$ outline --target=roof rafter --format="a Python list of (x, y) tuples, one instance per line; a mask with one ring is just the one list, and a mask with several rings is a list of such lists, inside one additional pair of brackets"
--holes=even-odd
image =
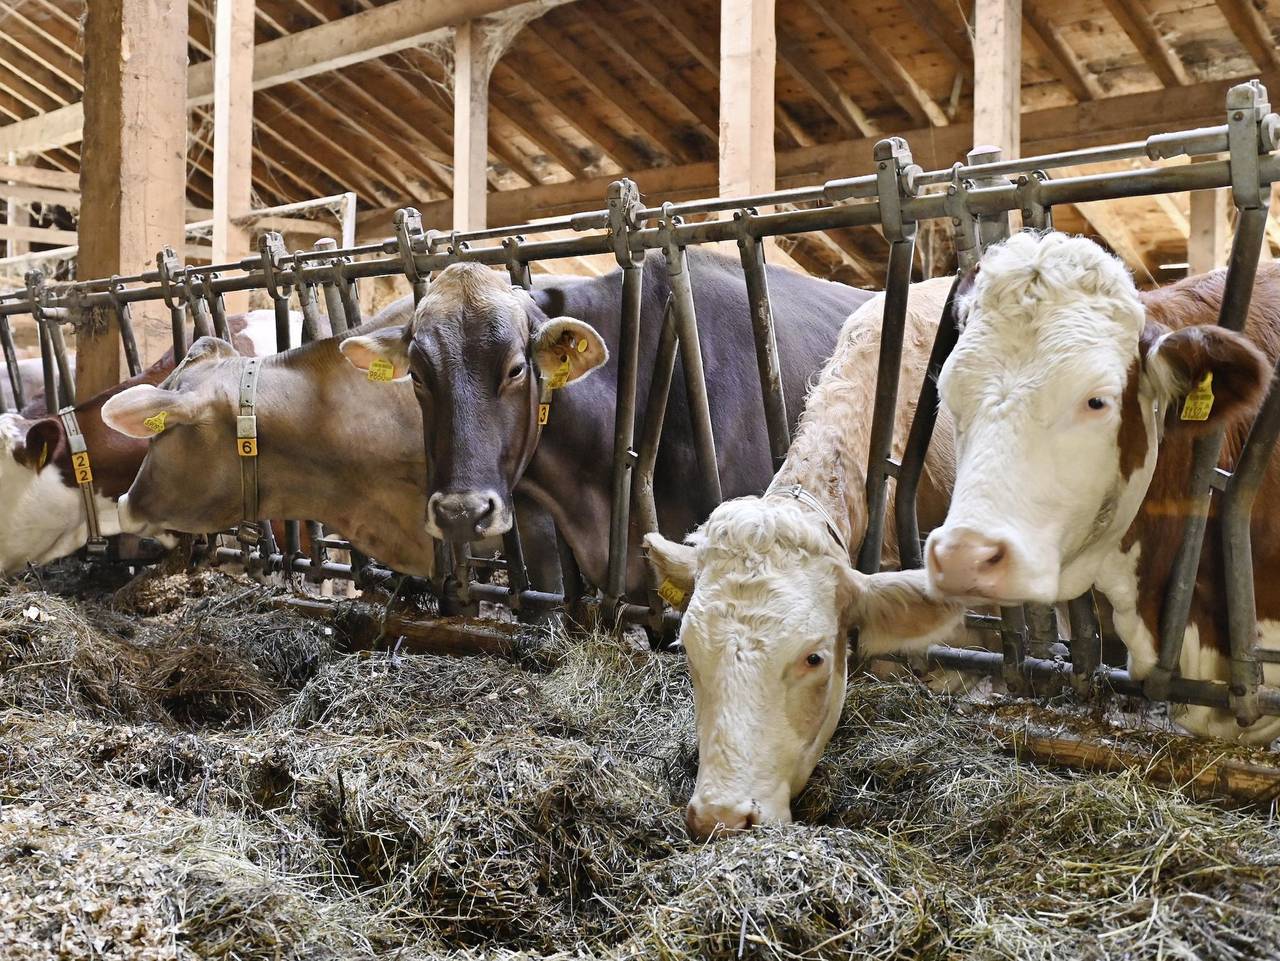
[(1103, 97), (1103, 90), (1097, 79), (1070, 47), (1056, 26), (1043, 15), (1032, 0), (1023, 0), (1023, 22), (1024, 32), (1044, 53), (1051, 69), (1079, 103)]
[(876, 135), (880, 129), (853, 100), (850, 96), (837, 86), (827, 73), (820, 68), (800, 43), (782, 29), (780, 24), (777, 29), (777, 59), (800, 83), (846, 134)]
[(1163, 37), (1141, 0), (1103, 0), (1108, 9), (1129, 37), (1148, 65), (1165, 86), (1185, 86), (1191, 82), (1184, 66), (1176, 53)]
[(1271, 30), (1259, 9), (1249, 0), (1217, 0), (1217, 4), (1234, 34), (1261, 70), (1280, 70), (1280, 51)]

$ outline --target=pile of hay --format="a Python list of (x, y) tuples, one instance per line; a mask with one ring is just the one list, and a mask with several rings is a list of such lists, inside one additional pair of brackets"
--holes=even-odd
[(574, 641), (547, 631), (526, 633), (515, 664), (493, 659), (346, 654), (322, 625), (272, 609), (265, 590), (221, 575), (149, 606), (164, 612), (144, 617), (117, 609), (123, 598), (84, 601), (0, 587), (0, 957), (203, 958), (669, 958), (1280, 958), (1280, 825), (1260, 811), (1226, 811), (1127, 775), (1075, 774), (1017, 762), (1004, 751), (973, 708), (905, 683), (852, 683), (843, 724), (795, 812), (805, 823), (694, 845), (685, 839), (681, 814), (696, 768), (690, 685), (680, 657), (631, 651), (601, 636)]

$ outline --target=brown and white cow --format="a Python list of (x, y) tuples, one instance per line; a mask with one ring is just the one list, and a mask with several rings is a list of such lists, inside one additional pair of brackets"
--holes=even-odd
[[(849, 627), (858, 626), (860, 653), (869, 656), (897, 649), (909, 638), (919, 647), (956, 632), (961, 612), (959, 604), (921, 604), (929, 592), (924, 571), (892, 572), (868, 577), (853, 570), (850, 553), (857, 550), (867, 527), (865, 480), (884, 300), (880, 294), (846, 320), (835, 351), (809, 397), (788, 455), (768, 494), (725, 501), (684, 545), (650, 534), (644, 539), (658, 578), (689, 598), (680, 633), (694, 683), (699, 749), (698, 778), (685, 818), (692, 836), (703, 839), (715, 831), (790, 820), (790, 802), (807, 781), (839, 719), (846, 687), (846, 638)], [(943, 278), (915, 285), (910, 289), (894, 447), (900, 458), (951, 279)], [(925, 527), (942, 521), (953, 472), (951, 447), (943, 430), (930, 450), (920, 488), (921, 519)], [(884, 554), (891, 565), (897, 558), (892, 532)]]
[[(1219, 271), (1140, 294), (1124, 265), (1086, 238), (1025, 232), (988, 251), (960, 308), (964, 331), (939, 380), (943, 406), (954, 418), (957, 455), (956, 487), (946, 522), (927, 540), (927, 565), (932, 585), (949, 596), (1007, 603), (1063, 601), (1096, 586), (1113, 605), (1115, 629), (1127, 647), (1132, 676), (1145, 678), (1159, 659), (1159, 615), (1188, 510), (1186, 498), (1194, 440), (1218, 425), (1228, 431), (1220, 467), (1232, 467), (1280, 350), (1280, 266), (1261, 265), (1243, 335), (1216, 326), (1226, 273)], [(1179, 666), (1186, 678), (1225, 680), (1229, 677), (1224, 581), (1216, 494)], [(1280, 528), (1274, 498), (1280, 497), (1280, 459), (1271, 457), (1251, 527), (1261, 646), (1280, 649)], [(1265, 744), (1280, 734), (1280, 719), (1265, 718), (1242, 730), (1226, 711), (1190, 706), (1174, 718), (1190, 732)], [(1266, 681), (1280, 682), (1280, 664), (1267, 663)]]
[[(27, 564), (43, 564), (83, 548), (89, 538), (88, 524), (81, 492), (76, 485), (64, 427), (58, 416), (22, 416), (0, 413), (0, 550), (0, 576), (20, 569)], [(104, 537), (120, 533), (115, 502), (130, 486), (146, 452), (146, 443), (120, 436), (102, 423), (102, 407), (109, 399), (133, 386), (158, 384), (173, 371), (173, 362), (171, 353), (140, 374), (76, 406), (77, 421), (86, 439), (92, 465), (98, 520)], [(253, 311), (227, 318), (237, 349), (250, 354), (268, 347), (274, 326), (273, 311)], [(295, 328), (300, 331), (301, 315), (294, 317)]]
[[(434, 571), (434, 541), (416, 520), (425, 514), (425, 462), (420, 415), (408, 381), (379, 382), (354, 369), (339, 353), (340, 338), (330, 338), (262, 359), (258, 375), (255, 407), (258, 438), (257, 475), (259, 514), (277, 519), (316, 520), (347, 537), (355, 547), (402, 573), (429, 576)], [(120, 433), (151, 443), (136, 478), (119, 504), (120, 526), (130, 533), (153, 534), (163, 530), (194, 532), (232, 528), (243, 520), (241, 459), (236, 448), (236, 423), (243, 360), (218, 339), (198, 339), (185, 360), (160, 387), (139, 385), (112, 397), (102, 411), (105, 422)], [(528, 538), (530, 577), (540, 589), (556, 589), (554, 538), (548, 521)], [(158, 433), (147, 426), (164, 413), (163, 430)], [(377, 318), (356, 333), (366, 334), (382, 321)]]

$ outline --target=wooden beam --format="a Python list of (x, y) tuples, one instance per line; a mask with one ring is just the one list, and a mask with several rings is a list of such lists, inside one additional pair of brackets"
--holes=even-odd
[[(30, 225), (30, 214), (20, 202), (23, 198), (20, 191), (40, 190), (45, 188), (36, 188), (24, 185), (8, 184), (5, 192), (7, 196), (5, 200), (5, 225), (11, 228), (18, 227), (25, 227)], [(6, 256), (11, 257), (20, 256), (29, 252), (29, 241), (11, 237), (6, 244)], [(76, 194), (77, 206), (78, 207), (78, 194)]]
[(728, 197), (748, 195), (774, 189), (776, 172), (774, 137), (774, 94), (776, 63), (775, 0), (721, 0), (720, 39), (719, 178), (719, 195)]
[[(940, 52), (951, 61), (954, 66), (964, 71), (970, 68), (973, 62), (971, 38), (962, 25), (956, 22), (951, 11), (956, 8), (951, 5), (945, 5), (937, 0), (899, 0), (900, 7), (935, 44)], [(967, 3), (964, 9), (970, 9), (972, 5)]]
[(1025, 34), (1042, 50), (1051, 69), (1078, 102), (1082, 102), (1102, 97), (1104, 93), (1098, 79), (1083, 63), (1055, 25), (1043, 15), (1032, 0), (1024, 0), (1022, 10)]
[(478, 230), (486, 227), (486, 204), (488, 156), (488, 68), (485, 61), (484, 38), (480, 27), (472, 20), (456, 27), (454, 43), (454, 126), (453, 223), (456, 230)]
[(976, 0), (973, 50), (982, 54), (974, 57), (974, 145), (997, 145), (1002, 151), (1005, 159), (1017, 158), (1020, 142), (1021, 72), (1021, 26), (1022, 6), (1020, 0)]
[(1190, 80), (1180, 59), (1164, 39), (1141, 0), (1104, 0), (1105, 5), (1126, 33), (1143, 58), (1162, 83), (1167, 86), (1184, 86), (1190, 84)]
[(879, 131), (878, 127), (846, 92), (835, 84), (827, 73), (819, 67), (803, 44), (782, 30), (777, 30), (777, 58), (800, 83), (846, 134), (873, 135)]
[[(1137, 139), (1151, 134), (1222, 123), (1228, 88), (1250, 78), (1243, 77), (1102, 99), (1085, 104), (1042, 109), (1021, 115), (1023, 157)], [(537, 217), (604, 208), (607, 186), (617, 176), (607, 175), (526, 189), (494, 193), (489, 196), (490, 221), (495, 224), (514, 224)], [(776, 180), (779, 187), (809, 185), (836, 177), (856, 175), (873, 169), (872, 151), (877, 138), (861, 138), (777, 152)], [(647, 196), (664, 200), (730, 195), (718, 186), (718, 168), (713, 162), (627, 171)], [(961, 159), (973, 143), (971, 124), (958, 122), (944, 128), (925, 128), (898, 133), (910, 143), (915, 161), (927, 170), (944, 168)], [(449, 219), (448, 205), (423, 204), (424, 217), (429, 209), (444, 227)], [(365, 211), (361, 223), (385, 223), (392, 208)], [(1263, 84), (1280, 90), (1280, 75), (1263, 74)]]
[[(233, 220), (248, 212), (252, 201), (253, 88), (254, 28), (256, 0), (217, 0), (215, 6), (213, 197), (212, 262), (219, 263), (238, 261), (251, 253), (250, 231)], [(241, 312), (248, 308), (248, 292), (234, 292), (226, 298), (228, 311)]]
[[(525, 0), (395, 0), (389, 3), (260, 44), (255, 50), (252, 88), (256, 91), (312, 76), (447, 38), (447, 31), (460, 23), (524, 5)], [(0, 129), (0, 155), (10, 150), (25, 155), (80, 141), (84, 120), (83, 104), (76, 103)], [(187, 109), (213, 101), (213, 62), (201, 62), (188, 68)]]
[(1201, 274), (1226, 264), (1230, 233), (1228, 216), (1229, 202), (1229, 191), (1225, 189), (1190, 192), (1189, 236), (1187, 246), (1187, 256), (1190, 274)]
[[(16, 241), (28, 243), (43, 243), (61, 246), (77, 243), (77, 232), (62, 229), (3, 224), (0, 228), (0, 239), (7, 241)], [(13, 253), (23, 253), (26, 251), (16, 251)]]
[(37, 187), (46, 187), (61, 190), (77, 190), (81, 184), (79, 174), (56, 171), (13, 163), (0, 165), (0, 180)]
[(583, 162), (576, 149), (548, 131), (543, 125), (535, 120), (527, 107), (510, 100), (495, 90), (491, 76), (490, 83), (490, 106), (493, 117), (511, 126), (534, 145), (546, 151), (547, 155), (574, 177), (582, 177), (585, 173)]
[(1094, 231), (1112, 250), (1115, 254), (1127, 262), (1131, 268), (1140, 273), (1145, 273), (1149, 280), (1155, 280), (1151, 265), (1148, 261), (1148, 249), (1138, 240), (1124, 214), (1113, 201), (1094, 201), (1073, 205)]
[(808, 6), (832, 34), (900, 105), (917, 124), (943, 126), (949, 123), (947, 116), (895, 57), (890, 54), (874, 39), (862, 20), (846, 5), (836, 0), (807, 0)]
[[(187, 8), (185, 0), (95, 0), (85, 19), (85, 139), (80, 168), (82, 203), (78, 230), (80, 251), (77, 267), (81, 276), (97, 277), (133, 273), (153, 266), (156, 253), (164, 244), (182, 240), (185, 224), (187, 114), (185, 109), (187, 37)], [(114, 319), (109, 318), (105, 329), (95, 332), (82, 331), (78, 339), (77, 392), (90, 397), (120, 380), (120, 344)], [(133, 315), (135, 335), (144, 364), (155, 361), (172, 346), (169, 314), (163, 304), (137, 304)]]
[(70, 211), (79, 210), (81, 198), (78, 191), (63, 191), (17, 184), (7, 184), (0, 187), (0, 194), (10, 200), (47, 205), (58, 206)]
[(1261, 70), (1280, 70), (1280, 55), (1275, 38), (1260, 9), (1250, 0), (1217, 0), (1217, 4), (1235, 36), (1245, 48)]

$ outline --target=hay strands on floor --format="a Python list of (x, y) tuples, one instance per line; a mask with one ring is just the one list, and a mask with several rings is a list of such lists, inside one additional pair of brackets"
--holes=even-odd
[(505, 624), (461, 618), (411, 618), (370, 604), (348, 601), (334, 602), (295, 597), (281, 597), (272, 602), (275, 607), (318, 620), (329, 621), (348, 638), (353, 651), (370, 651), (392, 648), (398, 638), (403, 638), (398, 649), (405, 653), (456, 656), (491, 656), (511, 660), (517, 654), (517, 640), (513, 629)]
[(1127, 743), (1123, 736), (1085, 736), (1064, 726), (1054, 729), (1028, 719), (1019, 723), (1009, 718), (992, 719), (984, 726), (1020, 761), (1113, 773), (1132, 772), (1151, 782), (1176, 786), (1198, 800), (1219, 801), (1233, 807), (1267, 809), (1275, 807), (1280, 795), (1280, 756), (1271, 765), (1240, 756), (1236, 749), (1180, 737), (1166, 738), (1158, 745)]

